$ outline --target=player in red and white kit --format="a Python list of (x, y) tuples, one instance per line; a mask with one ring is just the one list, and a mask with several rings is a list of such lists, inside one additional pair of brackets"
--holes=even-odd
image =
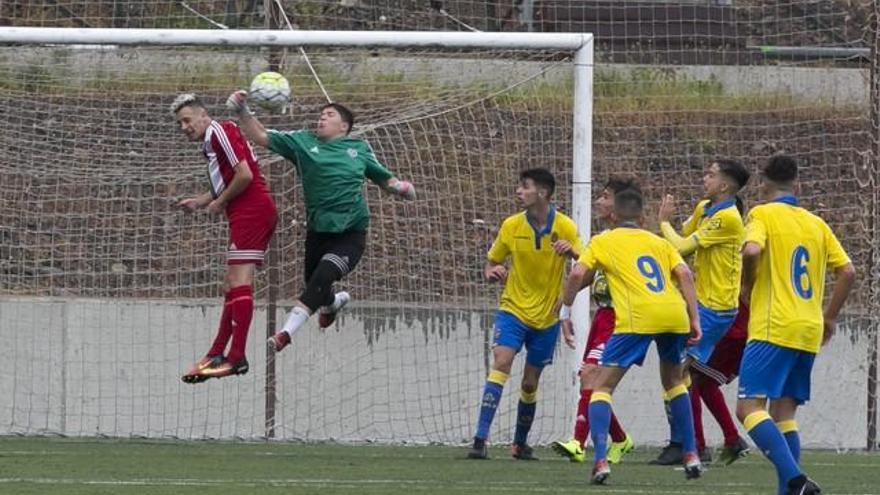
[[(615, 314), (606, 279), (602, 273), (597, 272), (591, 291), (591, 296), (598, 307), (593, 317), (580, 371), (581, 390), (576, 415), (576, 421), (573, 439), (566, 442), (554, 442), (551, 446), (557, 453), (568, 458), (573, 462), (584, 462), (584, 448), (590, 429), (587, 411), (592, 394), (593, 385), (606, 344), (614, 332)], [(601, 222), (609, 225), (613, 224), (614, 194), (627, 189), (639, 190), (639, 186), (632, 180), (615, 178), (611, 178), (606, 183), (601, 194), (595, 202), (597, 214)], [(607, 453), (607, 460), (614, 464), (619, 463), (624, 455), (634, 449), (634, 444), (630, 436), (623, 429), (612, 412), (609, 432), (612, 441)]]
[[(214, 214), (225, 213), (229, 222), (229, 237), (225, 283), (225, 302), (217, 334), (209, 351), (183, 375), (182, 380), (187, 383), (198, 383), (208, 379), (247, 373), (249, 367), (245, 354), (246, 341), (253, 313), (253, 283), (256, 266), (261, 266), (277, 221), (277, 211), (253, 150), (234, 122), (213, 120), (198, 97), (192, 94), (182, 94), (176, 98), (171, 107), (181, 130), (190, 141), (200, 141), (206, 160), (210, 191), (197, 196), (180, 201), (179, 206), (190, 212), (203, 208)], [(224, 352), (231, 339), (228, 353), (224, 358)]]

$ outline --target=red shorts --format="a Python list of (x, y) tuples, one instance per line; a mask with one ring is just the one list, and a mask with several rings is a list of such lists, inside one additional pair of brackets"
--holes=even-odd
[(277, 222), (277, 214), (274, 207), (263, 214), (253, 215), (239, 215), (230, 219), (229, 228), (229, 246), (227, 256), (227, 265), (254, 264), (261, 267)]
[(592, 321), (582, 362), (583, 365), (598, 365), (604, 351), (606, 343), (611, 337), (614, 331), (615, 323), (615, 313), (613, 308), (599, 308), (595, 313)]
[(713, 351), (709, 360), (705, 365), (695, 360), (691, 365), (692, 369), (722, 385), (730, 383), (738, 376), (739, 372), (740, 364), (747, 341), (747, 337), (742, 337), (730, 338), (725, 336), (718, 343)]

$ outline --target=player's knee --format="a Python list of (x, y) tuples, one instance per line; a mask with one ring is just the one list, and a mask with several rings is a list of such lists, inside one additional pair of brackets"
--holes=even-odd
[(538, 377), (524, 377), (521, 383), (521, 390), (526, 393), (532, 394), (536, 392), (538, 387), (538, 381), (539, 381)]
[(503, 359), (494, 359), (492, 368), (494, 370), (509, 374), (511, 370), (512, 366), (512, 362), (510, 360), (506, 360), (502, 358)]
[(493, 369), (509, 374), (510, 373), (515, 352), (503, 346), (495, 346), (493, 353)]
[(232, 272), (234, 273), (227, 273), (224, 282), (224, 286), (225, 292), (235, 287), (245, 285), (251, 285), (251, 280), (245, 277), (240, 274)]
[(680, 366), (671, 365), (670, 363), (661, 362), (661, 367), (660, 371), (661, 377), (661, 383), (664, 389), (668, 390), (678, 385), (683, 383), (682, 377), (683, 371)]
[(316, 311), (322, 306), (332, 303), (333, 297), (332, 284), (341, 278), (343, 274), (341, 269), (334, 263), (330, 261), (322, 259), (308, 281), (307, 286), (299, 300), (312, 311)]
[(736, 407), (736, 413), (737, 417), (742, 424), (748, 416), (754, 411), (759, 410), (750, 401), (746, 400), (738, 400)]
[(597, 365), (589, 364), (585, 365), (581, 372), (580, 378), (581, 388), (583, 389), (587, 388), (590, 389), (595, 388), (600, 369)]
[(594, 388), (594, 380), (592, 376), (585, 373), (582, 373), (580, 377), (580, 385), (581, 389), (590, 389)]
[(246, 285), (252, 285), (254, 275), (255, 265), (251, 264), (238, 264), (228, 266), (224, 281), (224, 290), (227, 291), (235, 287)]
[(778, 422), (792, 420), (795, 418), (797, 405), (793, 400), (785, 399), (770, 401), (769, 412), (774, 421)]

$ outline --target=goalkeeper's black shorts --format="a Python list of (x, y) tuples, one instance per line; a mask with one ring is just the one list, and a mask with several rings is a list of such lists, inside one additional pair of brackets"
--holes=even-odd
[(324, 233), (307, 231), (305, 246), (304, 269), (305, 281), (309, 280), (320, 262), (324, 260), (331, 262), (339, 268), (341, 275), (344, 276), (354, 269), (364, 253), (366, 245), (366, 231), (348, 231), (340, 233)]

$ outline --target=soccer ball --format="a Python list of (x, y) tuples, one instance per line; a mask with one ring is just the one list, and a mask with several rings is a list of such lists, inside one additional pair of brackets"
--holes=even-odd
[(291, 93), (289, 84), (284, 76), (276, 72), (264, 72), (257, 75), (250, 84), (248, 99), (263, 109), (276, 112), (281, 110), (289, 104), (291, 100)]

